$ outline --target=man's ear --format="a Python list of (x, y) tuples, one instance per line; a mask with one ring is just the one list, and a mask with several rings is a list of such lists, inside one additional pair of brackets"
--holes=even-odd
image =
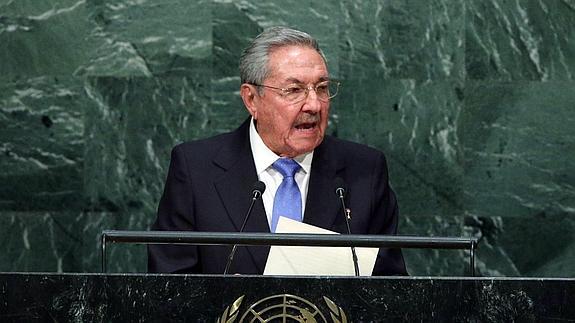
[(240, 95), (243, 101), (246, 108), (252, 117), (257, 121), (257, 108), (258, 94), (256, 93), (257, 89), (256, 86), (249, 84), (245, 83), (240, 86)]

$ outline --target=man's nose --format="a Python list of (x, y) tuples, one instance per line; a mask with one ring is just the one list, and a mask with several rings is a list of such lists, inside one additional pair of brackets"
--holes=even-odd
[(314, 112), (319, 112), (321, 109), (321, 102), (316, 92), (313, 88), (308, 88), (307, 90), (307, 94), (306, 98), (304, 102), (303, 111)]

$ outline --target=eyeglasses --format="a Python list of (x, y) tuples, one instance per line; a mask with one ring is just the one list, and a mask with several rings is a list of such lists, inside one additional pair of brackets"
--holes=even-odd
[(260, 84), (251, 83), (252, 85), (278, 90), (281, 92), (281, 96), (287, 101), (291, 103), (297, 103), (305, 100), (311, 90), (314, 90), (318, 99), (321, 101), (327, 102), (338, 94), (340, 83), (332, 81), (324, 81), (312, 86), (307, 87), (299, 84), (293, 84), (283, 88), (276, 87)]

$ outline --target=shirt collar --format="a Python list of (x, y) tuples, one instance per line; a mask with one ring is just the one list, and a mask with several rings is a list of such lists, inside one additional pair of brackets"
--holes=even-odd
[[(267, 170), (280, 157), (267, 147), (261, 138), (255, 127), (254, 119), (252, 117), (250, 124), (250, 143), (256, 169), (258, 175)], [(310, 172), (314, 152), (313, 151), (297, 156), (293, 159), (301, 165), (302, 170), (306, 173)]]

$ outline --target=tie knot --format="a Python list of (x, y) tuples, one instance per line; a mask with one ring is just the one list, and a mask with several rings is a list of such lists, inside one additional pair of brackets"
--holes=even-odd
[(273, 168), (280, 172), (284, 178), (289, 177), (293, 177), (298, 170), (299, 170), (301, 166), (295, 161), (293, 159), (287, 158), (280, 158), (273, 163)]

